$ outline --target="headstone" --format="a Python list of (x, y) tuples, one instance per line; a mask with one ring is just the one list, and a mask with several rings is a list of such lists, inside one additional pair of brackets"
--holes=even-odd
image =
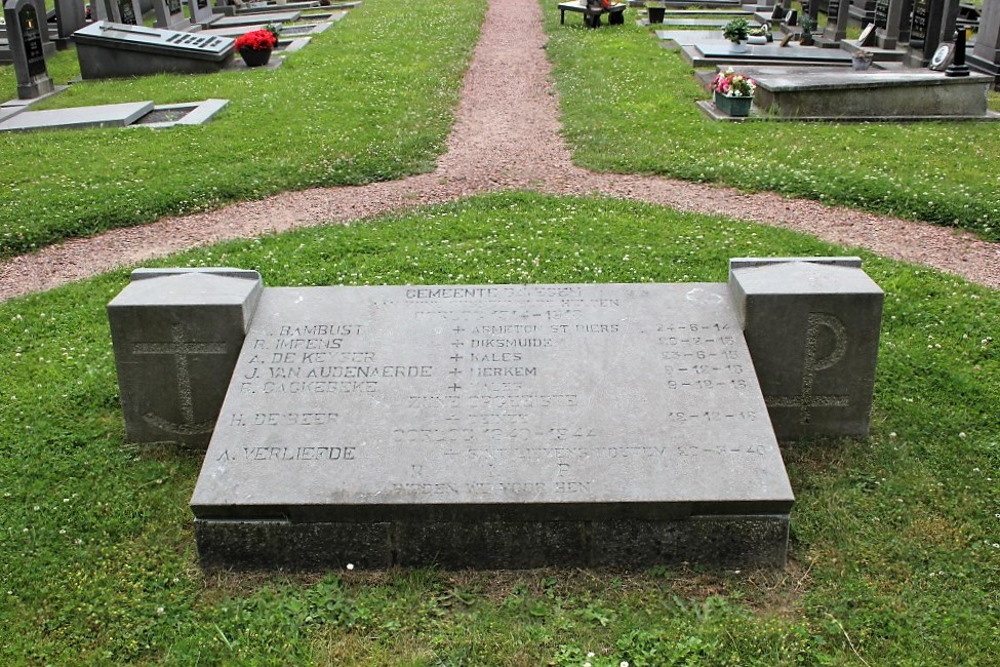
[[(895, 49), (900, 39), (900, 34), (903, 12), (903, 6), (910, 0), (880, 0), (880, 4), (876, 8), (876, 19), (878, 43), (879, 48), (890, 50)], [(879, 26), (879, 7), (883, 7), (885, 14), (883, 25)]]
[(847, 26), (849, 20), (850, 0), (840, 0), (839, 2), (831, 0), (830, 5), (830, 13), (827, 24), (824, 30), (824, 37), (828, 40), (838, 43), (845, 39)]
[(183, 5), (182, 0), (154, 0), (153, 7), (156, 17), (153, 27), (169, 30), (183, 30), (191, 25), (183, 10)]
[(876, 29), (885, 30), (888, 25), (888, 19), (890, 0), (877, 0), (875, 8), (874, 22)]
[(909, 43), (910, 47), (909, 64), (916, 67), (926, 67), (937, 48), (941, 40), (940, 32), (944, 21), (944, 0), (914, 0), (913, 16)]
[[(897, 44), (907, 46), (911, 38), (912, 17), (914, 5), (914, 0), (901, 0), (900, 5), (899, 32)], [(890, 16), (892, 13), (892, 5), (890, 5)]]
[(996, 119), (999, 115), (987, 109), (987, 94), (991, 77), (980, 75), (958, 78), (947, 78), (928, 70), (907, 68), (870, 71), (861, 76), (851, 70), (828, 67), (758, 67), (743, 65), (740, 71), (758, 82), (753, 104), (762, 112), (777, 117), (821, 120), (946, 120)]
[(794, 499), (726, 284), (620, 284), (271, 288), (264, 291), (238, 362), (191, 502), (202, 564), (238, 567), (288, 567), (438, 565), (447, 567), (632, 566), (682, 562), (780, 566), (785, 559), (788, 513)]
[(32, 0), (8, 0), (4, 6), (4, 14), (7, 26), (8, 43), (11, 53), (17, 84), (17, 94), (20, 99), (31, 99), (52, 92), (55, 88), (53, 83), (47, 72), (43, 42), (47, 39), (47, 30), (40, 20), (44, 13), (40, 14), (37, 4)]
[(982, 14), (980, 18), (979, 29), (972, 53), (968, 57), (968, 65), (975, 70), (996, 77), (1000, 74), (1000, 1), (994, 0), (986, 0), (983, 5)]
[(731, 260), (730, 284), (775, 432), (780, 440), (823, 436), (865, 437), (869, 429), (884, 292), (861, 270), (859, 258), (818, 259), (738, 260)]
[(195, 25), (207, 26), (211, 25), (217, 21), (220, 16), (213, 12), (212, 8), (208, 0), (187, 0), (190, 17), (190, 22)]
[(75, 31), (86, 25), (86, 13), (84, 0), (55, 0), (55, 8), (57, 20), (57, 31), (58, 39), (64, 42), (68, 42)]
[(104, 22), (96, 22), (76, 32), (74, 36), (82, 78), (97, 79), (147, 75), (159, 73), (209, 73), (219, 71), (233, 60), (234, 39), (217, 36), (123, 25)]
[(142, 12), (139, 6), (138, 0), (114, 0), (112, 6), (113, 16), (115, 16), (115, 22), (128, 25), (141, 25)]
[(256, 272), (231, 269), (140, 271), (133, 273), (132, 282), (108, 304), (108, 308), (127, 437), (132, 442), (171, 441), (204, 448), (208, 443), (241, 346), (262, 289), (260, 277)]

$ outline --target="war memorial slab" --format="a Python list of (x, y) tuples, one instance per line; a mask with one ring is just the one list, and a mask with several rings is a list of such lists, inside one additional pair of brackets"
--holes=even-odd
[(726, 284), (692, 284), (447, 286), (266, 288), (260, 298), (215, 427), (191, 503), (202, 565), (240, 568), (421, 565), (452, 567), (636, 566), (687, 561), (742, 566), (784, 564), (793, 495), (737, 313)]

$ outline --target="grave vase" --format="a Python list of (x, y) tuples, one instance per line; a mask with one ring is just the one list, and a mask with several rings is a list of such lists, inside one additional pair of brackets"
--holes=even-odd
[(665, 16), (665, 7), (647, 6), (648, 18), (650, 24), (662, 24)]
[(730, 42), (730, 52), (735, 53), (743, 53), (748, 52), (749, 48), (747, 40), (740, 40), (739, 42)]
[(245, 63), (247, 67), (259, 67), (267, 64), (270, 58), (272, 51), (271, 49), (252, 49), (244, 48), (239, 51), (240, 55)]
[(719, 111), (733, 117), (745, 117), (749, 115), (753, 99), (752, 96), (740, 96), (734, 97), (728, 96), (716, 91), (714, 94), (714, 104)]

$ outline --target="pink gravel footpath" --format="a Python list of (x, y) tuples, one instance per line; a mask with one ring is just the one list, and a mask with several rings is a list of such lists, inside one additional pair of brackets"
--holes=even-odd
[(570, 153), (562, 138), (556, 93), (545, 54), (541, 10), (537, 0), (491, 0), (480, 38), (466, 77), (447, 150), (433, 173), (363, 186), (314, 189), (284, 193), (257, 201), (236, 203), (211, 212), (163, 219), (149, 225), (112, 230), (94, 237), (70, 240), (0, 264), (0, 301), (35, 292), (197, 246), (331, 222), (345, 222), (489, 191), (527, 189), (558, 195), (601, 195), (662, 205), (682, 211), (722, 215), (802, 231), (844, 246), (869, 249), (883, 256), (932, 267), (983, 285), (1000, 288), (1000, 244), (983, 241), (969, 233), (769, 193), (743, 194), (734, 189), (646, 176), (597, 174), (572, 166)]

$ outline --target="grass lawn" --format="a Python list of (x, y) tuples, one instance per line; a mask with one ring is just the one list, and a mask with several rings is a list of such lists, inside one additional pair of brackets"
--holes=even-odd
[[(552, 62), (563, 111), (564, 134), (575, 149), (574, 158), (580, 165), (599, 171), (660, 174), (693, 181), (718, 182), (750, 190), (767, 190), (969, 229), (990, 240), (1000, 241), (1000, 134), (995, 123), (816, 123), (770, 122), (727, 123), (709, 121), (693, 102), (708, 97), (679, 53), (663, 50), (649, 28), (637, 26), (630, 15), (622, 26), (604, 30), (585, 30), (580, 22), (560, 26), (556, 3), (545, 3), (545, 27), (550, 37), (547, 53)], [(1000, 95), (990, 93), (989, 108), (1000, 111)]]
[[(166, 215), (216, 208), (224, 203), (314, 186), (366, 183), (429, 171), (444, 148), (464, 72), (485, 10), (484, 0), (448, 0), (408, 3), (405, 13), (388, 0), (369, 0), (274, 71), (232, 72), (199, 76), (161, 76), (77, 84), (38, 108), (152, 100), (161, 104), (227, 97), (231, 104), (208, 125), (162, 131), (103, 129), (0, 135), (0, 260), (70, 237), (91, 235), (113, 227), (139, 225)], [(757, 123), (738, 125), (712, 122), (701, 116), (693, 101), (707, 98), (678, 54), (663, 51), (647, 29), (635, 27), (631, 11), (622, 27), (587, 31), (578, 20), (559, 26), (556, 3), (545, 3), (545, 27), (551, 37), (546, 54), (554, 62), (567, 138), (574, 145), (576, 162), (599, 171), (661, 174), (697, 181), (714, 181), (752, 190), (766, 189), (970, 229), (989, 239), (1000, 240), (1000, 135), (992, 123), (833, 124)], [(51, 77), (61, 85), (80, 73), (74, 51), (66, 51), (49, 60)], [(17, 96), (12, 67), (1, 67), (0, 100)], [(992, 92), (990, 106), (1000, 110), (1000, 98)]]
[[(168, 75), (79, 83), (37, 108), (66, 107), (150, 100), (163, 104), (218, 98), (230, 99), (229, 105), (207, 125), (156, 131), (144, 129), (96, 129), (0, 135), (0, 259), (41, 247), (69, 236), (86, 236), (114, 227), (140, 224), (171, 214), (215, 208), (227, 201), (258, 198), (281, 191), (324, 185), (353, 184), (392, 179), (432, 170), (451, 126), (461, 84), (486, 6), (484, 0), (449, 0), (409, 3), (405, 12), (387, 0), (368, 0), (273, 71), (233, 71), (201, 76)], [(52, 78), (59, 85), (80, 74), (75, 49), (59, 53), (48, 65)], [(0, 100), (17, 97), (13, 68), (0, 67)]]
[[(188, 501), (201, 463), (199, 453), (168, 447), (138, 447), (125, 444), (105, 304), (128, 281), (125, 270), (0, 305), (0, 605), (0, 664), (226, 664), (577, 665), (756, 664), (995, 664), (1000, 631), (1000, 433), (997, 334), (1000, 294), (945, 275), (862, 253), (866, 270), (886, 291), (872, 435), (864, 441), (824, 440), (782, 447), (797, 500), (792, 516), (791, 563), (780, 573), (661, 567), (639, 572), (558, 570), (516, 572), (350, 571), (310, 575), (202, 574), (197, 565)], [(723, 281), (729, 256), (855, 254), (788, 231), (621, 201), (509, 193), (480, 197), (345, 227), (318, 228), (193, 251), (159, 262), (175, 266), (228, 265), (259, 269), (269, 285), (539, 282)]]

